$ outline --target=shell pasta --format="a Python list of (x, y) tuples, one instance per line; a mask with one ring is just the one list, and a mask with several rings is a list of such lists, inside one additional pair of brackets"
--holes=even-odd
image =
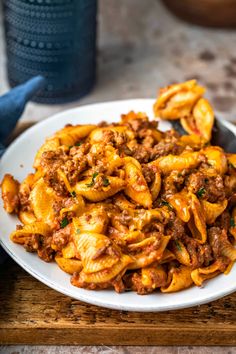
[[(74, 286), (91, 290), (114, 289), (118, 292), (135, 291), (141, 295), (159, 291), (166, 293), (180, 291), (194, 285), (202, 286), (204, 282), (221, 274), (228, 274), (236, 259), (236, 155), (227, 153), (220, 147), (210, 145), (214, 120), (213, 108), (203, 96), (205, 89), (194, 80), (162, 88), (153, 108), (156, 119), (151, 122), (145, 113), (132, 111), (121, 116), (120, 122), (110, 124), (103, 122), (97, 125), (67, 125), (45, 141), (36, 154), (33, 166), (35, 171), (20, 182), (9, 174), (5, 175), (1, 183), (3, 201), (6, 212), (17, 215), (21, 222), (10, 236), (11, 240), (28, 251), (36, 253), (43, 261), (57, 263), (61, 270), (71, 275), (71, 282)], [(158, 129), (158, 119), (178, 120), (186, 132), (182, 137), (173, 128), (163, 133)]]

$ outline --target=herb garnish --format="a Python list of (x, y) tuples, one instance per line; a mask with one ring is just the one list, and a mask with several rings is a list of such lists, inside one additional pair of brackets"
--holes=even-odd
[(176, 239), (175, 242), (176, 246), (179, 251), (182, 251), (182, 249), (180, 244)]
[(200, 199), (206, 192), (206, 191), (204, 187), (200, 188), (197, 192), (196, 194)]
[(103, 180), (103, 186), (105, 186), (106, 188), (106, 186), (110, 185), (110, 183), (109, 179), (105, 177)]
[(93, 173), (91, 182), (85, 185), (88, 187), (92, 187), (95, 183), (95, 179), (98, 175), (100, 173), (97, 172)]
[(236, 225), (234, 221), (234, 218), (231, 218), (230, 221), (230, 225), (231, 227), (235, 227)]
[(65, 228), (69, 223), (68, 219), (65, 217), (64, 217), (61, 222), (61, 226), (60, 224), (61, 228)]
[(81, 146), (82, 144), (82, 142), (78, 142), (74, 145), (77, 146)]
[(165, 200), (162, 199), (161, 202), (160, 206), (161, 205), (162, 206), (166, 206), (171, 210), (173, 210), (173, 208), (171, 204)]
[(77, 192), (73, 191), (69, 194), (74, 198), (76, 197), (76, 193)]
[(76, 234), (79, 234), (81, 231), (78, 227), (76, 230)]

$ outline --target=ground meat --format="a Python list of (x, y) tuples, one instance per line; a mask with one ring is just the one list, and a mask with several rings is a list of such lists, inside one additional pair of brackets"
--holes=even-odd
[(62, 199), (60, 200), (58, 200), (54, 201), (52, 207), (55, 214), (59, 214), (61, 209), (64, 207), (64, 200)]
[(113, 130), (108, 130), (103, 132), (103, 143), (106, 144), (110, 144), (116, 148), (119, 148), (127, 142), (127, 137), (125, 133), (124, 132), (120, 132)]
[(105, 121), (102, 121), (96, 125), (101, 128), (103, 127), (106, 127), (110, 125), (111, 124)]
[(146, 181), (148, 184), (153, 182), (155, 178), (155, 171), (154, 173), (153, 169), (149, 168), (149, 166), (144, 164), (143, 166), (142, 164), (142, 172)]
[(236, 175), (234, 174), (230, 175), (226, 175), (224, 178), (224, 182), (226, 197), (228, 198), (233, 194), (236, 192)]
[(139, 144), (134, 140), (133, 142), (128, 145), (129, 153), (128, 151), (128, 156), (131, 156), (136, 159), (141, 163), (146, 163), (149, 161), (150, 157), (150, 148), (146, 147), (143, 145)]
[(161, 287), (166, 285), (167, 281), (167, 276), (164, 270), (160, 272), (160, 270), (155, 269), (154, 265), (149, 271), (150, 283), (150, 285), (144, 285), (142, 282), (142, 277), (140, 273), (138, 272), (132, 273), (125, 276), (124, 279), (125, 284), (126, 288), (136, 291), (139, 295), (143, 295), (151, 293), (157, 288)]
[(167, 137), (161, 141), (153, 147), (150, 155), (150, 159), (153, 160), (157, 159), (158, 157), (165, 156), (169, 154), (178, 155), (184, 150), (184, 146), (179, 145), (178, 143), (178, 139), (173, 135), (174, 136)]
[(59, 180), (58, 176), (57, 171), (51, 170), (47, 170), (47, 171), (44, 176), (44, 181), (49, 187), (53, 188), (56, 193), (60, 196), (66, 196), (68, 193), (66, 187), (63, 182)]
[(227, 232), (228, 232), (230, 225), (230, 221), (231, 217), (229, 211), (225, 210), (217, 219), (214, 225), (214, 226), (218, 226), (219, 227)]
[(173, 214), (175, 213), (172, 213), (168, 222), (166, 226), (165, 231), (166, 235), (170, 235), (174, 240), (176, 239), (180, 239), (184, 236), (186, 232), (185, 231), (184, 222), (182, 221)]
[(67, 189), (63, 182), (58, 175), (58, 170), (61, 169), (65, 174), (70, 184), (72, 185), (76, 183), (81, 172), (83, 172), (87, 165), (86, 153), (90, 145), (91, 144), (83, 144), (80, 146), (75, 146), (70, 149), (69, 155), (63, 149), (59, 149), (55, 151), (47, 151), (43, 153), (41, 161), (42, 166), (46, 172), (44, 178), (45, 183), (54, 189), (58, 195), (65, 196), (68, 194)]
[(53, 260), (55, 252), (51, 247), (52, 237), (45, 237), (41, 235), (37, 234), (34, 234), (27, 238), (25, 242), (24, 247), (28, 252), (37, 252), (38, 256), (43, 260), (46, 262), (49, 262)]
[(149, 161), (150, 155), (150, 154), (147, 148), (142, 145), (137, 145), (135, 149), (133, 151), (133, 155), (131, 155), (141, 163), (147, 163)]
[(37, 252), (39, 257), (45, 261), (45, 262), (49, 262), (53, 260), (54, 258), (55, 252), (51, 247), (52, 237), (46, 237), (48, 238), (43, 238), (41, 241), (41, 245), (38, 250)]
[(55, 249), (59, 251), (63, 250), (62, 249), (69, 241), (71, 233), (71, 224), (70, 224), (65, 227), (60, 229), (57, 231), (53, 233), (52, 240), (52, 244)]
[(28, 252), (35, 252), (39, 249), (42, 236), (38, 234), (34, 234), (28, 238), (27, 239), (25, 242), (24, 247)]
[(191, 259), (191, 262), (193, 269), (203, 266), (208, 266), (209, 264), (213, 259), (211, 246), (208, 244), (200, 245), (197, 240), (193, 239), (193, 238), (188, 236), (185, 234), (182, 238), (182, 240), (181, 240), (184, 244), (188, 251)]
[(162, 191), (162, 196), (164, 199), (176, 193), (177, 193), (183, 189), (185, 180), (185, 176), (187, 172), (187, 170), (182, 170), (181, 173), (175, 170), (168, 175), (170, 176), (165, 177), (163, 182), (162, 185), (163, 186)]
[(20, 207), (22, 211), (28, 211), (30, 208), (29, 195), (30, 191), (20, 191), (18, 195), (19, 199)]
[(122, 123), (125, 125), (126, 125), (131, 128), (134, 132), (138, 132), (142, 130), (143, 129), (157, 129), (158, 122), (156, 121), (148, 121), (147, 117), (142, 117), (144, 118), (131, 119), (126, 122)]
[(150, 148), (154, 146), (156, 140), (155, 139), (153, 135), (153, 130), (149, 129), (141, 129), (138, 133), (138, 138), (141, 139), (142, 139), (142, 145), (146, 147), (146, 148)]
[(221, 201), (226, 198), (225, 197), (225, 189), (222, 177), (219, 175), (210, 177), (204, 173), (199, 171), (199, 172), (192, 173), (189, 177), (187, 181), (187, 185), (189, 190), (200, 198), (205, 199), (210, 202), (213, 203)]
[(85, 169), (87, 164), (86, 157), (82, 157), (80, 160), (70, 159), (72, 160), (67, 160), (63, 166), (62, 165), (62, 169), (65, 173), (67, 177), (70, 184), (73, 185), (78, 181), (79, 176)]
[(63, 166), (68, 159), (68, 157), (63, 149), (59, 149), (55, 151), (47, 151), (42, 154), (41, 162), (41, 166), (43, 167), (46, 172), (44, 176), (44, 180), (47, 185), (51, 187), (60, 195), (65, 195), (67, 194), (67, 190), (64, 184), (59, 180), (57, 171)]
[(91, 148), (91, 144), (87, 142), (84, 142), (80, 144), (82, 145), (76, 145), (70, 148), (69, 153), (70, 157), (71, 155), (73, 159), (78, 160), (79, 160), (84, 157), (88, 153), (90, 148)]
[(87, 283), (82, 280), (79, 273), (74, 273), (71, 279), (71, 284), (77, 287), (92, 290), (97, 290), (108, 289), (114, 287), (115, 291), (119, 293), (123, 292), (125, 289), (123, 282), (119, 275), (114, 279), (108, 282), (100, 283)]
[(121, 224), (123, 224), (123, 225), (128, 227), (133, 218), (132, 217), (127, 210), (123, 210), (121, 214), (117, 217)]
[(220, 228), (218, 227), (211, 227), (208, 231), (209, 242), (211, 246), (213, 253), (213, 254), (215, 258), (219, 258), (221, 255), (221, 249), (222, 243), (227, 242), (227, 236), (226, 232), (222, 232), (224, 231)]
[(110, 186), (109, 185), (109, 178), (107, 178), (105, 174), (101, 173), (99, 173), (99, 174), (95, 176), (97, 177), (92, 177), (91, 180), (91, 187), (93, 187), (93, 189), (100, 190), (104, 187)]

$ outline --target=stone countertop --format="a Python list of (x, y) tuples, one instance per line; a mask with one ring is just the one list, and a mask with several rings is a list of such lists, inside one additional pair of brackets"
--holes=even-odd
[[(111, 100), (133, 98), (155, 97), (157, 92), (158, 88), (174, 82), (195, 78), (208, 88), (207, 94), (216, 109), (218, 116), (234, 121), (236, 117), (236, 102), (235, 98), (236, 86), (236, 46), (233, 45), (236, 35), (235, 30), (221, 30), (201, 28), (184, 23), (172, 16), (159, 0), (149, 0), (145, 1), (137, 0), (101, 0), (99, 4), (98, 27), (99, 31), (98, 46), (98, 66), (97, 83), (93, 91), (82, 99), (71, 104), (50, 106), (30, 103), (26, 109), (21, 121), (39, 121), (59, 111), (80, 105)], [(4, 93), (8, 88), (5, 71), (5, 65), (6, 59), (4, 54), (3, 35), (1, 25), (0, 36), (0, 94)]]
[[(158, 0), (149, 0), (145, 1), (137, 0), (101, 0), (99, 4), (98, 70), (97, 83), (94, 89), (89, 95), (78, 101), (64, 105), (41, 105), (33, 103), (29, 103), (21, 120), (26, 123), (30, 121), (40, 121), (59, 111), (85, 104), (119, 99), (155, 97), (158, 88), (174, 82), (195, 78), (208, 88), (207, 95), (215, 107), (218, 116), (234, 121), (236, 117), (236, 46), (233, 45), (236, 37), (236, 32), (232, 30), (225, 30), (207, 29), (189, 25), (172, 16)], [(174, 347), (150, 347), (146, 348), (136, 347), (47, 347), (10, 346), (8, 347), (0, 347), (0, 353), (8, 354), (19, 353), (25, 354), (32, 353), (102, 353), (106, 354), (121, 353), (150, 353), (176, 354), (215, 353), (236, 353), (236, 349), (223, 347)], [(8, 90), (5, 69), (6, 58), (4, 52), (2, 19), (0, 15), (0, 95)]]

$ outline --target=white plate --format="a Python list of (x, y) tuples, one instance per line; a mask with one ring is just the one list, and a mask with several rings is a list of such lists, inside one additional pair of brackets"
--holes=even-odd
[[(155, 293), (150, 295), (140, 296), (133, 292), (118, 294), (111, 290), (95, 291), (91, 291), (74, 287), (70, 283), (70, 276), (59, 269), (55, 263), (46, 263), (38, 258), (37, 255), (26, 252), (22, 246), (15, 244), (9, 240), (9, 235), (19, 222), (16, 217), (8, 215), (3, 208), (2, 199), (0, 203), (1, 244), (8, 254), (21, 266), (33, 276), (50, 287), (64, 294), (85, 302), (96, 305), (120, 310), (139, 311), (160, 311), (184, 308), (205, 303), (224, 296), (236, 290), (236, 267), (233, 268), (229, 275), (221, 275), (205, 283), (204, 288), (193, 287), (189, 289), (176, 293), (170, 294)], [(129, 100), (103, 103), (80, 107), (60, 113), (34, 126), (26, 131), (13, 142), (4, 155), (0, 163), (0, 181), (5, 173), (10, 173), (20, 181), (32, 170), (32, 166), (35, 154), (46, 138), (68, 123), (78, 124), (97, 123), (103, 120), (110, 122), (119, 120), (121, 114), (129, 112), (130, 110), (146, 112), (152, 119), (152, 107), (154, 100), (148, 99), (139, 99), (135, 100)], [(236, 128), (228, 122), (223, 123), (236, 134)], [(170, 127), (168, 123), (160, 123), (163, 130)]]

